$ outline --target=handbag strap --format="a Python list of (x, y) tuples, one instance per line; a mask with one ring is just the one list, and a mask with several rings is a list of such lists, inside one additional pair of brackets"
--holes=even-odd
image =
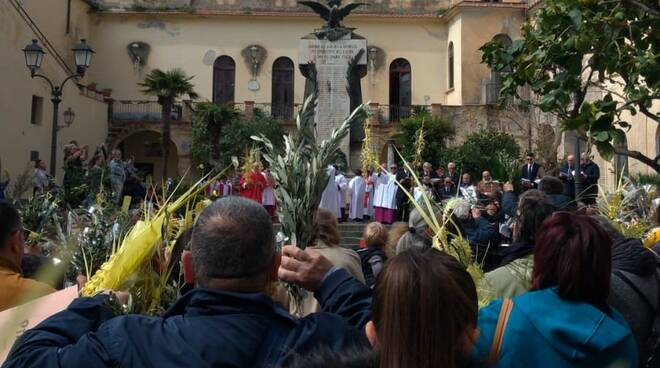
[(503, 340), (505, 331), (508, 321), (510, 315), (514, 304), (511, 298), (504, 298), (501, 309), (499, 314), (498, 319), (488, 360), (490, 366), (492, 366), (498, 362)]

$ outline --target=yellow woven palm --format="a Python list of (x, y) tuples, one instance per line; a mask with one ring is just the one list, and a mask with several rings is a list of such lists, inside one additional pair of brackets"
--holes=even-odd
[[(126, 281), (148, 261), (156, 248), (164, 237), (164, 225), (170, 215), (187, 204), (208, 185), (203, 183), (204, 177), (172, 203), (172, 198), (169, 198), (153, 218), (137, 222), (121, 243), (121, 245), (108, 261), (103, 264), (81, 291), (82, 296), (91, 296), (105, 289), (118, 290), (122, 289)], [(188, 213), (185, 217), (185, 222), (189, 224), (193, 221)], [(225, 171), (206, 182), (210, 183), (218, 179)]]

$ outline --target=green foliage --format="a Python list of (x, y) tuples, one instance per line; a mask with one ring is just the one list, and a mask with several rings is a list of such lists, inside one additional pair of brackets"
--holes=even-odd
[(201, 164), (209, 164), (218, 159), (220, 155), (219, 142), (222, 132), (223, 127), (231, 124), (241, 118), (241, 113), (230, 104), (221, 106), (208, 101), (195, 104), (195, 112), (193, 116), (191, 138), (191, 154), (193, 161), (196, 165)]
[(446, 151), (447, 142), (454, 138), (455, 134), (455, 130), (451, 123), (437, 116), (433, 116), (426, 110), (416, 111), (411, 117), (400, 120), (400, 130), (393, 137), (396, 146), (406, 161), (413, 162), (416, 154), (416, 143), (418, 136), (419, 129), (424, 125), (424, 145), (421, 156), (426, 160), (435, 164), (440, 162)]
[(196, 114), (193, 118), (191, 128), (191, 143), (190, 148), (191, 158), (195, 166), (202, 164), (208, 164), (211, 160), (211, 143), (209, 139), (209, 135), (207, 122), (201, 119), (197, 119)]
[(504, 132), (491, 130), (481, 130), (467, 136), (465, 142), (460, 146), (447, 150), (446, 159), (439, 161), (445, 165), (450, 161), (454, 161), (462, 172), (466, 172), (470, 174), (475, 182), (481, 177), (482, 170), (490, 170), (493, 178), (502, 181), (515, 181), (518, 169), (519, 169), (520, 147), (512, 136)]
[[(313, 93), (306, 99), (302, 109), (296, 118), (297, 133), (284, 136), (284, 149), (281, 153), (269, 138), (263, 135), (251, 137), (264, 145), (264, 157), (271, 167), (271, 173), (279, 186), (275, 189), (276, 195), (280, 202), (280, 209), (278, 213), (284, 235), (289, 238), (289, 244), (304, 248), (313, 241), (313, 219), (319, 205), (322, 193), (328, 181), (327, 170), (328, 165), (332, 163), (340, 149), (341, 141), (350, 133), (350, 128), (356, 124), (362, 124), (367, 115), (364, 104), (359, 107), (337, 128), (332, 133), (330, 138), (317, 143), (315, 135), (315, 126), (314, 119), (318, 93), (315, 88)], [(313, 76), (316, 71), (311, 67)]]
[(143, 88), (140, 92), (150, 95), (157, 96), (158, 102), (162, 107), (161, 114), (161, 121), (162, 125), (161, 134), (162, 160), (162, 174), (164, 178), (168, 177), (167, 172), (169, 157), (169, 147), (171, 131), (170, 130), (170, 114), (175, 99), (187, 94), (192, 99), (196, 99), (198, 96), (194, 90), (194, 86), (189, 82), (195, 77), (188, 77), (184, 71), (178, 68), (167, 71), (163, 71), (159, 69), (154, 69), (145, 77), (144, 81), (137, 84)]
[(284, 146), (284, 133), (281, 122), (256, 108), (252, 118), (247, 118), (244, 116), (234, 120), (227, 126), (223, 130), (220, 136), (218, 146), (219, 154), (218, 161), (221, 167), (231, 166), (231, 156), (242, 157), (253, 148), (264, 148), (262, 143), (251, 139), (252, 136), (262, 136), (268, 139), (272, 145), (275, 152), (280, 152)]
[[(615, 141), (623, 141), (630, 124), (624, 111), (634, 115), (639, 112), (660, 123), (657, 109), (653, 111), (652, 103), (660, 98), (660, 59), (658, 55), (660, 20), (660, 10), (656, 0), (623, 1), (575, 0), (546, 0), (542, 5), (535, 18), (522, 27), (522, 39), (516, 40), (509, 46), (497, 41), (491, 41), (482, 46), (483, 61), (495, 70), (503, 73), (502, 95), (515, 96), (527, 104), (534, 103), (519, 94), (521, 86), (528, 86), (539, 99), (536, 104), (545, 112), (556, 114), (561, 120), (564, 129), (584, 132), (603, 157), (610, 158), (615, 154)], [(638, 152), (618, 149), (619, 153), (629, 155), (660, 171), (658, 160), (647, 157)], [(602, 91), (601, 97), (587, 96), (587, 91)]]
[(192, 99), (196, 99), (198, 96), (194, 89), (194, 85), (190, 82), (195, 76), (188, 77), (184, 71), (178, 67), (174, 69), (166, 71), (155, 69), (147, 74), (143, 82), (137, 84), (144, 89), (140, 91), (145, 94), (155, 96), (159, 98), (159, 103), (163, 104), (161, 100), (168, 98), (173, 99), (187, 94)]

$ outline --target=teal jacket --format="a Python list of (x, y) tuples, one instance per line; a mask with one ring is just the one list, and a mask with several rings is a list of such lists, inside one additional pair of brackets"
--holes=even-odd
[[(589, 304), (562, 300), (554, 287), (543, 290), (528, 292), (512, 299), (514, 303), (504, 334), (498, 367), (601, 367), (634, 368), (638, 367), (638, 349), (630, 328), (621, 315), (612, 308), (609, 315)], [(480, 310), (478, 321), (480, 336), (473, 350), (473, 358), (482, 362), (487, 361), (502, 304), (500, 299)]]

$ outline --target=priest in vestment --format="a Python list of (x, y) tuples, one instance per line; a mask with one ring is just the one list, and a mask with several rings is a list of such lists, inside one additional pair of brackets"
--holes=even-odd
[(332, 212), (338, 219), (341, 217), (341, 208), (340, 204), (342, 199), (340, 190), (336, 182), (335, 183), (336, 170), (333, 166), (329, 166), (327, 170), (328, 180), (327, 184), (322, 194), (321, 200), (319, 208), (323, 208), (328, 210)]
[(266, 168), (262, 173), (262, 174), (266, 180), (267, 184), (263, 191), (262, 196), (262, 204), (265, 208), (271, 217), (275, 216), (276, 207), (277, 203), (274, 191), (276, 184), (275, 180), (270, 171), (270, 168)]
[(384, 223), (391, 224), (396, 220), (397, 200), (396, 198), (398, 187), (395, 173), (391, 174), (383, 171), (377, 174), (377, 181), (374, 199), (374, 210), (375, 220)]
[(350, 180), (349, 185), (351, 196), (349, 218), (354, 221), (361, 222), (364, 216), (364, 201), (366, 185), (366, 181), (362, 176), (362, 171), (359, 169), (355, 169), (355, 177)]
[(341, 214), (339, 218), (340, 222), (345, 222), (348, 217), (348, 213), (346, 209), (347, 205), (349, 201), (349, 193), (348, 181), (345, 176), (344, 176), (335, 164), (335, 181), (341, 193), (339, 200), (340, 214)]
[(258, 203), (262, 204), (262, 196), (263, 190), (268, 184), (260, 169), (261, 164), (257, 161), (258, 162), (253, 163), (252, 170), (247, 174), (242, 176), (239, 183), (241, 190), (241, 196), (248, 198)]

